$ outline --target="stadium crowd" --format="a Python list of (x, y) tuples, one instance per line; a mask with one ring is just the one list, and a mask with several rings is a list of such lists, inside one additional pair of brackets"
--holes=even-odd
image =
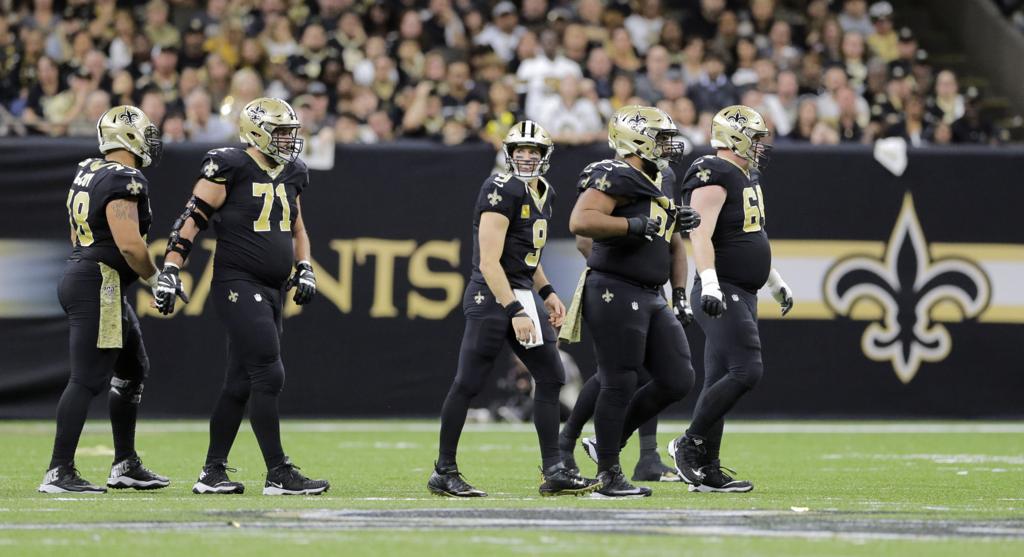
[(421, 137), (449, 145), (482, 140), (496, 146), (515, 120), (529, 117), (546, 127), (559, 145), (603, 141), (607, 117), (624, 104), (653, 104), (666, 110), (695, 145), (707, 144), (713, 112), (737, 102), (757, 108), (769, 122), (776, 142), (869, 143), (880, 137), (901, 136), (913, 145), (999, 142), (999, 131), (980, 115), (977, 90), (960, 86), (955, 72), (933, 66), (909, 27), (897, 28), (890, 2), (857, 0), (387, 0), (156, 0), (141, 2), (108, 0), (0, 0), (0, 127), (0, 135), (94, 136), (96, 119), (113, 104), (136, 104), (161, 128), (165, 142), (235, 140), (238, 110), (255, 97), (272, 96), (288, 99), (300, 115), (310, 152), (332, 149), (335, 143), (374, 143)]

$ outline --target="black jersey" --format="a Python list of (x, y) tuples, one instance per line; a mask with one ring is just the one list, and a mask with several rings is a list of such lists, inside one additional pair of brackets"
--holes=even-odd
[(538, 193), (534, 194), (524, 181), (510, 174), (496, 174), (487, 178), (481, 187), (475, 206), (473, 222), (473, 267), (471, 280), (484, 281), (480, 268), (479, 226), (481, 213), (496, 212), (508, 217), (509, 222), (500, 263), (512, 288), (532, 288), (534, 272), (540, 262), (542, 251), (547, 239), (547, 225), (552, 212), (553, 189), (543, 177), (538, 179)]
[(218, 210), (214, 222), (217, 238), (213, 281), (244, 280), (259, 282), (274, 288), (282, 287), (290, 275), (294, 257), (292, 223), (298, 214), (296, 199), (308, 185), (308, 169), (301, 160), (273, 168), (264, 167), (245, 150), (237, 148), (222, 148), (208, 151), (200, 168), (200, 177), (225, 186), (227, 195), (225, 202)]
[(591, 269), (615, 275), (632, 282), (647, 286), (660, 286), (669, 280), (671, 268), (671, 238), (675, 229), (674, 208), (678, 205), (680, 192), (677, 186), (674, 172), (669, 168), (664, 169), (653, 179), (622, 160), (605, 160), (589, 164), (581, 173), (577, 188), (580, 194), (589, 187), (624, 200), (612, 211), (612, 216), (629, 218), (643, 215), (653, 219), (660, 219), (663, 224), (659, 234), (649, 240), (641, 237), (623, 236), (595, 240), (587, 263)]
[(78, 170), (68, 194), (66, 203), (70, 223), (75, 236), (72, 258), (102, 262), (118, 271), (123, 282), (131, 282), (138, 278), (122, 255), (114, 241), (106, 215), (105, 208), (109, 202), (119, 199), (133, 200), (137, 203), (140, 235), (147, 236), (152, 221), (147, 180), (139, 170), (100, 158), (88, 158), (79, 163)]
[(694, 161), (689, 168), (683, 182), (684, 199), (688, 204), (695, 189), (710, 185), (717, 185), (726, 189), (726, 199), (718, 217), (712, 240), (715, 252), (715, 269), (721, 282), (733, 284), (754, 294), (766, 283), (771, 267), (771, 251), (765, 228), (765, 208), (759, 173), (754, 169), (748, 174), (732, 162), (715, 156), (704, 156)]

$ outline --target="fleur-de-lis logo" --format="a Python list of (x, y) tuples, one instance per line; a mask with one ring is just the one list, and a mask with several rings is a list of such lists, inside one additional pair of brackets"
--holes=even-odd
[(237, 303), (238, 297), (238, 293), (234, 291), (229, 289), (228, 300), (233, 303)]
[(118, 117), (123, 123), (129, 126), (134, 126), (136, 121), (140, 120), (140, 115), (130, 109), (126, 109), (124, 113), (120, 114)]
[(137, 182), (133, 177), (132, 180), (128, 183), (127, 188), (128, 192), (133, 195), (137, 195), (141, 192), (143, 188), (142, 184)]
[(932, 310), (941, 302), (949, 302), (957, 306), (964, 319), (973, 319), (982, 313), (989, 303), (991, 290), (987, 275), (978, 265), (965, 259), (952, 257), (933, 260), (914, 207), (912, 197), (907, 193), (882, 260), (861, 255), (838, 261), (828, 272), (825, 279), (825, 301), (838, 315), (849, 316), (860, 300), (871, 300), (882, 307), (882, 320), (871, 323), (864, 331), (861, 342), (863, 353), (873, 361), (890, 361), (896, 374), (903, 383), (910, 383), (923, 362), (937, 362), (946, 358), (951, 350), (952, 343), (949, 331), (944, 325), (932, 319)]
[(726, 116), (726, 120), (734, 124), (738, 127), (744, 126), (749, 120), (741, 112), (737, 111), (732, 114)]
[(247, 114), (252, 122), (258, 125), (266, 114), (266, 110), (260, 105), (256, 105), (248, 108)]
[(605, 292), (601, 296), (605, 303), (610, 303), (614, 297), (614, 294), (609, 291), (611, 290), (606, 289)]
[(697, 178), (703, 183), (707, 183), (711, 177), (711, 173), (710, 169), (700, 169), (696, 174)]
[(493, 192), (487, 195), (488, 200), (491, 206), (495, 206), (503, 199), (496, 188)]
[(646, 127), (648, 121), (639, 111), (631, 117), (625, 120), (625, 123), (633, 130), (637, 132), (642, 132)]
[(475, 303), (478, 305), (482, 304), (485, 300), (485, 296), (482, 293), (482, 291), (478, 291), (474, 298)]
[(603, 192), (606, 191), (611, 184), (606, 175), (602, 175), (599, 179), (594, 182), (594, 185), (598, 190)]
[(213, 177), (216, 173), (219, 167), (216, 163), (211, 160), (203, 167), (204, 176), (209, 177)]

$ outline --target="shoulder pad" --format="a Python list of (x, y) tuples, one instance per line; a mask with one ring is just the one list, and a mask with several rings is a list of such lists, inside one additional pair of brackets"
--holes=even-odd
[(223, 148), (213, 149), (207, 152), (200, 167), (200, 177), (212, 181), (220, 183), (228, 181), (234, 169), (241, 167), (245, 164), (248, 157), (244, 150), (236, 148), (229, 147)]
[(730, 181), (735, 179), (739, 169), (729, 162), (715, 156), (704, 156), (694, 161), (688, 169), (684, 179), (684, 188), (691, 189), (708, 185), (715, 185), (726, 186)]

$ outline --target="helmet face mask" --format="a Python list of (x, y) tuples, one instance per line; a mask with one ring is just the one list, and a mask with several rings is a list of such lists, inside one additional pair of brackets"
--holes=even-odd
[(255, 148), (279, 164), (294, 162), (302, 151), (305, 141), (297, 136), (301, 126), (291, 106), (281, 99), (263, 97), (253, 100), (244, 107), (239, 116), (239, 140)]
[(159, 131), (141, 110), (134, 106), (122, 105), (110, 109), (103, 114), (97, 123), (97, 135), (100, 151), (105, 154), (111, 151), (119, 149), (125, 150), (136, 156), (143, 168), (157, 164), (162, 156), (162, 139)]
[[(517, 123), (510, 129), (503, 141), (502, 147), (505, 159), (506, 172), (520, 178), (532, 179), (542, 176), (546, 173), (550, 165), (550, 159), (554, 151), (554, 144), (547, 132), (538, 124), (532, 121), (526, 120)], [(530, 146), (536, 148), (540, 154), (539, 160), (525, 159), (521, 157), (516, 160), (514, 156), (516, 149), (525, 146)]]

